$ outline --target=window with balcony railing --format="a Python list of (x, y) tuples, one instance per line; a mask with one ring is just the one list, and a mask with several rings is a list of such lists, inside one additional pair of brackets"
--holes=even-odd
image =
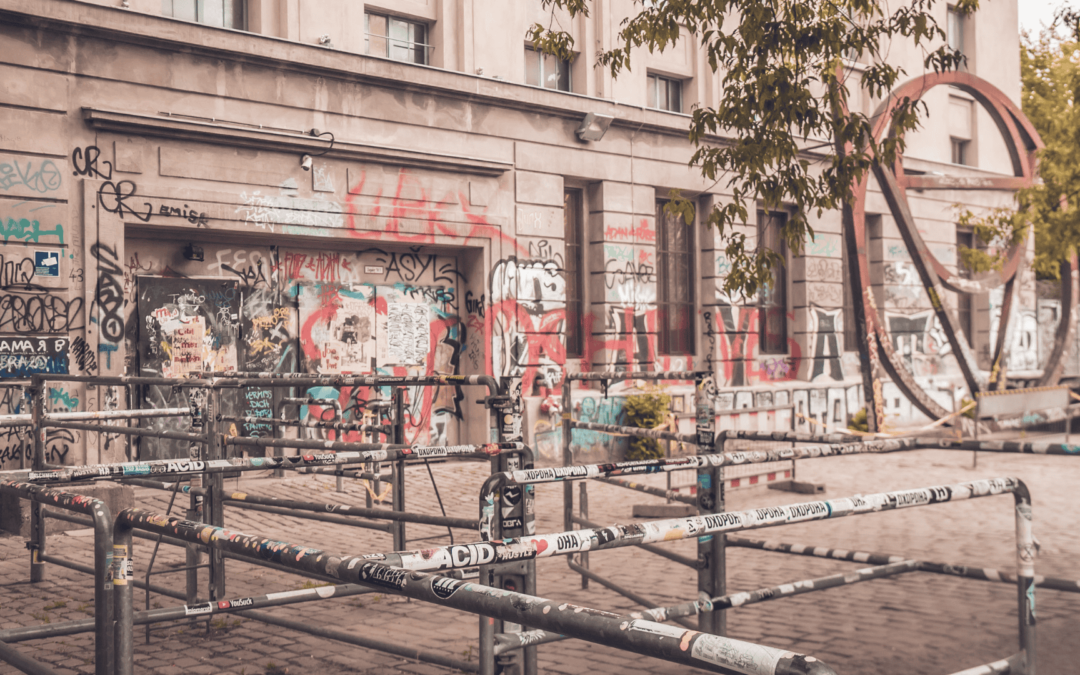
[(432, 47), (428, 43), (428, 28), (425, 24), (373, 13), (365, 13), (365, 36), (366, 54), (403, 62), (425, 65), (431, 64), (430, 53)]

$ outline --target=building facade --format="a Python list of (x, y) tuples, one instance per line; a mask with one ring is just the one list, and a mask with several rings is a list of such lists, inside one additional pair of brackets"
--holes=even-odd
[[(198, 370), (484, 374), (520, 378), (526, 413), (525, 435), (546, 462), (559, 461), (558, 392), (567, 371), (614, 369), (711, 370), (722, 393), (721, 408), (761, 410), (719, 422), (815, 431), (843, 426), (864, 401), (851, 298), (862, 295), (846, 282), (839, 212), (812, 221), (817, 237), (779, 270), (772, 292), (750, 299), (724, 295), (725, 243), (702, 217), (726, 192), (689, 168), (688, 115), (695, 105), (719, 106), (719, 79), (690, 40), (662, 54), (636, 53), (633, 70), (614, 80), (593, 54), (613, 45), (620, 21), (637, 7), (631, 0), (596, 0), (589, 18), (554, 17), (575, 36), (581, 51), (571, 64), (537, 53), (524, 40), (529, 25), (552, 21), (538, 0), (93, 0), (0, 0), (0, 116), (0, 223), (5, 228), (0, 353), (8, 380), (36, 372), (180, 376)], [(1013, 173), (1008, 146), (976, 96), (940, 86), (924, 96), (931, 111), (923, 129), (910, 137), (904, 164), (908, 176), (956, 176), (956, 190), (906, 192), (921, 233), (939, 262), (956, 271), (958, 245), (973, 245), (971, 233), (957, 229), (957, 202), (976, 209), (1009, 204), (1011, 191), (959, 189)], [(866, 201), (869, 262), (874, 296), (897, 352), (927, 393), (949, 411), (969, 395), (888, 207), (873, 182)], [(1015, 1), (989, 3), (974, 16), (960, 17), (941, 5), (939, 21), (968, 56), (968, 70), (1019, 101), (1019, 60)], [(479, 442), (490, 435), (486, 413), (473, 397), (449, 385), (417, 394), (409, 400), (410, 443)], [(1033, 276), (1022, 273), (1009, 358), (1011, 371), (1040, 369), (1061, 308), (1052, 297), (1038, 299)], [(135, 447), (77, 432), (57, 431), (49, 438), (49, 460), (68, 463), (171, 456), (187, 451), (162, 442)], [(158, 387), (133, 391), (65, 385), (49, 391), (53, 410), (176, 406), (175, 393)], [(982, 369), (989, 371), (1002, 300), (994, 293), (947, 297)], [(575, 392), (575, 415), (590, 422), (622, 422), (621, 393), (585, 388)], [(580, 459), (618, 456), (620, 438), (577, 429), (573, 443)], [(247, 417), (275, 416), (282, 404), (271, 391), (250, 390), (229, 405)], [(325, 388), (306, 392), (319, 399), (338, 399), (345, 418), (359, 418), (373, 392)], [(923, 419), (895, 386), (883, 384), (885, 411), (898, 425)], [(662, 206), (673, 188), (694, 198), (700, 216), (692, 224), (666, 215)], [(747, 235), (772, 244), (787, 212), (757, 212)], [(921, 53), (898, 42), (889, 52), (913, 76), (921, 74)], [(582, 140), (585, 117), (613, 119), (600, 140)], [(0, 467), (18, 466), (25, 440), (10, 434)], [(688, 386), (671, 386), (675, 412), (693, 410)], [(271, 425), (233, 424), (232, 434), (271, 435)], [(851, 105), (870, 113), (879, 103), (853, 90)], [(314, 418), (340, 414), (331, 406), (312, 405), (301, 412)], [(7, 411), (20, 408), (15, 389), (5, 389)]]

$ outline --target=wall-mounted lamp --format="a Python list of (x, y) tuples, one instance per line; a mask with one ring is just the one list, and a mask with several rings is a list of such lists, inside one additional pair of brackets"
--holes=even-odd
[(195, 245), (192, 243), (188, 243), (183, 251), (183, 256), (186, 260), (200, 262), (204, 261), (204, 249), (200, 246)]
[(583, 142), (592, 141), (598, 141), (602, 139), (614, 119), (613, 116), (594, 113), (587, 113), (581, 124), (575, 132), (578, 138)]
[(321, 132), (316, 128), (312, 128), (306, 133), (313, 137), (319, 138), (326, 136), (330, 136), (330, 145), (323, 151), (314, 155), (308, 154), (302, 155), (300, 163), (301, 168), (306, 171), (311, 171), (314, 157), (318, 157), (326, 154), (333, 148), (335, 140), (334, 133), (327, 131)]

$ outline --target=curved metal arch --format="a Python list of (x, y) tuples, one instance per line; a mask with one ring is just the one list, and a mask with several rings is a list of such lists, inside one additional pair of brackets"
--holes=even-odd
[[(960, 279), (937, 260), (923, 243), (907, 205), (906, 189), (1018, 189), (1033, 184), (1037, 151), (1044, 146), (1036, 130), (1019, 108), (995, 86), (969, 73), (946, 72), (926, 75), (899, 86), (879, 108), (873, 131), (874, 139), (881, 139), (885, 133), (896, 133), (891, 123), (893, 111), (902, 100), (917, 100), (935, 86), (950, 85), (967, 92), (988, 111), (1006, 142), (1014, 172), (1012, 177), (965, 178), (904, 175), (902, 156), (898, 156), (892, 169), (875, 163), (873, 169), (907, 246), (970, 389), (973, 393), (982, 390), (969, 345), (957, 333), (955, 320), (941, 301), (942, 287), (958, 292), (981, 293), (1005, 283), (1005, 295), (989, 387), (1004, 388), (1007, 380), (1004, 363), (1009, 343), (1010, 314), (1026, 247), (1022, 244), (1008, 250), (1006, 263), (1000, 272), (972, 280)], [(855, 255), (849, 256), (850, 271), (860, 282), (866, 326), (866, 343), (861, 351), (868, 354), (873, 368), (873, 396), (868, 392), (866, 397), (873, 410), (877, 429), (882, 421), (880, 382), (877, 366), (881, 366), (918, 409), (932, 418), (939, 418), (949, 414), (915, 382), (913, 374), (895, 352), (874, 300), (870, 283), (866, 229), (866, 200), (869, 181), (868, 175), (857, 186), (855, 203), (852, 207)], [(1076, 253), (1070, 265), (1063, 265), (1062, 313), (1053, 348), (1040, 380), (1039, 385), (1055, 383), (1059, 379), (1064, 357), (1076, 327), (1071, 305), (1078, 296)]]

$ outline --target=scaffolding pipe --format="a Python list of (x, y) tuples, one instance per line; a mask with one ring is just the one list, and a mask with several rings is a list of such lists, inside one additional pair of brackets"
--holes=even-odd
[[(918, 561), (906, 560), (881, 566), (860, 569), (852, 573), (844, 573), (778, 585), (752, 591), (732, 594), (710, 599), (702, 599), (668, 607), (658, 607), (631, 595), (581, 566), (571, 563), (570, 568), (582, 574), (588, 573), (592, 579), (611, 588), (650, 609), (626, 613), (626, 617), (632, 619), (646, 619), (657, 622), (676, 621), (684, 625), (682, 618), (696, 615), (704, 611), (714, 611), (720, 609), (735, 608), (790, 596), (829, 589), (844, 585), (863, 582), (918, 570)], [(535, 630), (522, 638), (517, 638), (515, 634), (497, 634), (496, 654), (529, 646), (570, 639), (566, 636)]]
[[(727, 674), (748, 672), (728, 667), (752, 655), (768, 665), (757, 673), (781, 675), (828, 675), (834, 672), (818, 660), (782, 650), (682, 629), (676, 629), (645, 620), (626, 623), (617, 615), (509, 591), (497, 590), (445, 576), (436, 576), (388, 565), (371, 556), (337, 556), (306, 546), (269, 540), (260, 536), (229, 532), (224, 529), (148, 513), (139, 509), (126, 509), (117, 516), (117, 556), (127, 555), (120, 547), (130, 544), (130, 530), (135, 527), (157, 533), (168, 531), (182, 539), (203, 542), (212, 547), (246, 557), (269, 560), (298, 572), (321, 571), (346, 581), (375, 586), (409, 597), (476, 614), (562, 633), (634, 652)], [(130, 675), (133, 655), (129, 644), (118, 643), (119, 675)], [(131, 612), (118, 612), (118, 635), (132, 633), (133, 618)], [(312, 626), (304, 624), (302, 629), (312, 633)], [(274, 618), (279, 626), (285, 622)]]
[[(888, 554), (836, 549), (771, 541), (750, 539), (736, 536), (728, 536), (727, 541), (729, 545), (790, 554), (880, 565), (901, 561), (904, 557)], [(918, 561), (920, 571), (937, 574), (1010, 584), (1018, 584), (1017, 573), (1004, 570), (926, 561)], [(1035, 575), (1034, 580), (1037, 587), (1066, 592), (1080, 593), (1080, 580), (1075, 580)]]
[[(92, 569), (95, 606), (95, 675), (111, 675), (114, 666), (113, 637), (113, 621), (110, 576), (112, 557), (113, 521), (107, 504), (98, 499), (63, 491), (15, 481), (0, 482), (0, 490), (7, 491), (41, 505), (47, 504), (53, 508), (77, 512), (93, 518), (94, 536), (94, 564)], [(32, 540), (31, 554), (33, 562), (39, 563), (45, 562), (45, 549), (35, 548)], [(39, 506), (41, 534), (44, 534), (43, 506)]]

